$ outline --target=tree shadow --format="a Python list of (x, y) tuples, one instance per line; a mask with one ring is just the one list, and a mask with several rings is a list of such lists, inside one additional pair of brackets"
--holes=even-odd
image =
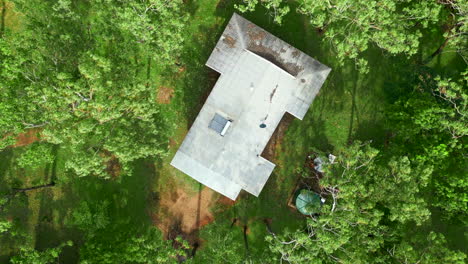
[[(349, 92), (351, 92), (352, 102), (351, 109), (351, 113), (349, 126), (348, 131), (348, 137), (347, 141), (350, 145), (352, 142), (353, 128), (355, 117), (358, 119), (358, 116), (356, 102), (356, 92), (357, 86), (356, 82), (358, 81), (355, 81), (352, 90)], [(359, 123), (359, 120), (356, 121)]]
[(0, 17), (0, 37), (2, 37), (5, 31), (5, 23), (6, 13), (7, 9), (5, 0), (1, 0), (0, 3), (1, 12)]
[[(3, 181), (1, 182), (8, 180), (6, 179), (8, 172), (8, 170), (11, 169), (13, 158), (13, 149), (11, 148), (6, 148), (0, 152), (0, 181)], [(0, 185), (0, 192), (5, 191), (7, 187), (6, 183), (4, 183)]]
[[(198, 198), (196, 216), (196, 228), (189, 234), (185, 235), (189, 241), (192, 245), (191, 257), (195, 256), (197, 250), (201, 244), (200, 238), (201, 220), (200, 218), (201, 212), (202, 192), (203, 186), (200, 182), (198, 188)], [(182, 230), (179, 231), (182, 233)]]
[[(41, 195), (40, 208), (36, 230), (36, 249), (43, 249), (54, 247), (66, 241), (70, 240), (74, 242), (74, 247), (65, 247), (60, 257), (60, 263), (77, 263), (79, 259), (79, 249), (85, 241), (86, 233), (68, 224), (71, 215), (81, 202), (86, 202), (91, 206), (108, 203), (106, 215), (111, 222), (103, 229), (98, 229), (102, 235), (115, 236), (115, 230), (132, 228), (137, 231), (142, 231), (151, 226), (150, 217), (147, 208), (153, 204), (147, 201), (152, 198), (151, 186), (158, 178), (154, 164), (151, 160), (138, 160), (133, 163), (134, 171), (132, 176), (124, 176), (119, 180), (106, 180), (89, 176), (85, 177), (75, 177), (68, 182), (57, 185), (58, 190), (45, 190)], [(54, 174), (52, 169), (49, 174)]]
[(226, 17), (231, 15), (236, 11), (234, 5), (240, 3), (240, 1), (234, 0), (220, 0), (216, 6), (216, 9), (215, 14), (218, 16), (222, 17)]
[[(201, 26), (199, 31), (204, 32), (201, 37), (193, 36), (190, 42), (182, 52), (178, 62), (185, 70), (182, 76), (176, 80), (176, 85), (180, 88), (175, 91), (180, 99), (183, 107), (183, 114), (188, 121), (188, 128), (192, 124), (199, 112), (220, 75), (220, 74), (208, 68), (205, 64), (217, 40), (218, 35), (222, 33), (217, 27), (207, 27)], [(171, 74), (169, 71), (167, 74)]]
[(185, 7), (185, 11), (186, 11), (191, 15), (193, 16), (198, 9), (199, 9), (199, 5), (197, 1), (195, 0), (185, 0), (184, 3)]

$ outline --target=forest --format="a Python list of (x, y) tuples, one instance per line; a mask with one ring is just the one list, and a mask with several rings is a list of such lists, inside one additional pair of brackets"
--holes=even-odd
[[(69, 0), (0, 0), (0, 263), (26, 264), (73, 263), (283, 263), (340, 264), (378, 263), (413, 264), (442, 263), (465, 264), (468, 251), (468, 0)], [(264, 151), (276, 167), (259, 197), (243, 192), (234, 202), (195, 181), (169, 164), (217, 80), (218, 74), (204, 65), (234, 11), (331, 68), (331, 72), (302, 122), (286, 115)], [(303, 216), (287, 204), (298, 181), (314, 182), (312, 189), (327, 198), (318, 215)], [(320, 177), (305, 165), (309, 153), (332, 154), (337, 158)]]

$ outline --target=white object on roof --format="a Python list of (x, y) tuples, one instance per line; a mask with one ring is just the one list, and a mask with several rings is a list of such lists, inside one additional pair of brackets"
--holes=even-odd
[[(172, 165), (196, 180), (235, 201), (241, 189), (258, 196), (274, 168), (274, 164), (260, 156), (284, 114), (288, 112), (300, 119), (304, 116), (330, 71), (329, 68), (238, 15), (234, 14), (209, 58), (207, 65), (221, 74), (218, 80), (172, 161)], [(265, 128), (260, 128), (260, 124), (265, 124)]]
[(228, 120), (225, 125), (223, 129), (220, 134), (222, 135), (220, 136), (224, 136), (226, 133), (232, 122)]

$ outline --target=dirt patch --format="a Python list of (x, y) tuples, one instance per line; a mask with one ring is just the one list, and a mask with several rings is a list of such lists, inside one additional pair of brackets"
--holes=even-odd
[(160, 194), (153, 193), (151, 198), (154, 210), (151, 214), (153, 224), (159, 228), (163, 232), (166, 239), (173, 239), (180, 235), (192, 245), (201, 245), (202, 242), (199, 237), (198, 233), (201, 228), (214, 221), (213, 209), (227, 208), (233, 205), (235, 202), (223, 196), (221, 196), (205, 186), (199, 193), (191, 194), (183, 188), (174, 186), (174, 188), (166, 188), (169, 190)]
[(220, 204), (228, 206), (231, 206), (235, 204), (235, 201), (232, 200), (224, 196), (221, 196), (218, 200), (217, 202)]
[(118, 159), (113, 155), (112, 155), (110, 159), (106, 164), (106, 170), (111, 176), (114, 179), (119, 177), (121, 173), (121, 166)]
[(230, 48), (234, 48), (236, 43), (236, 40), (232, 37), (228, 35), (223, 38), (223, 42), (229, 46)]
[(157, 206), (158, 211), (152, 215), (153, 224), (163, 231), (167, 237), (172, 237), (172, 233), (177, 233), (189, 239), (191, 235), (202, 227), (212, 222), (214, 219), (213, 215), (210, 209), (215, 203), (213, 200), (215, 192), (208, 188), (204, 187), (200, 193), (193, 195), (189, 195), (184, 189), (180, 188), (168, 193), (164, 193), (159, 197)]
[(281, 143), (287, 129), (291, 123), (294, 119), (294, 118), (291, 114), (287, 113), (285, 113), (280, 122), (262, 153), (261, 156), (268, 160), (273, 161), (276, 157), (276, 152), (277, 148)]
[(162, 86), (160, 87), (159, 87), (157, 95), (157, 102), (161, 104), (169, 104), (174, 95), (174, 89), (168, 87)]
[(31, 128), (33, 129), (29, 129), (25, 132), (19, 134), (16, 138), (16, 143), (12, 146), (14, 147), (18, 147), (25, 146), (31, 144), (40, 140), (40, 133), (42, 130), (42, 128)]
[(175, 148), (178, 144), (176, 140), (172, 138), (170, 138), (169, 141), (169, 147), (171, 148)]
[(100, 154), (103, 158), (108, 159), (105, 163), (106, 168), (106, 172), (114, 179), (118, 178), (120, 176), (122, 167), (121, 166), (118, 158), (113, 154), (109, 151), (104, 149)]

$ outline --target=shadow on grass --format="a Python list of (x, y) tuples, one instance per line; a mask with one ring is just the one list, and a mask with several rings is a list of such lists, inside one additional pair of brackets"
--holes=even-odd
[(188, 43), (179, 60), (185, 69), (184, 75), (176, 81), (177, 88), (176, 93), (182, 99), (183, 113), (188, 121), (188, 127), (190, 127), (207, 98), (218, 78), (220, 74), (204, 66), (207, 60), (215, 43), (218, 30), (215, 28), (208, 28), (201, 26), (200, 32), (201, 31), (207, 34), (195, 34), (189, 44)]
[[(7, 180), (7, 178), (8, 170), (11, 168), (13, 156), (13, 149), (11, 148), (7, 148), (0, 152), (0, 182), (3, 182)], [(5, 191), (6, 191), (7, 184), (1, 184), (0, 187), (0, 192)]]
[(80, 178), (74, 178), (68, 183), (56, 186), (54, 190), (46, 190), (41, 194), (40, 209), (36, 231), (36, 248), (40, 250), (56, 246), (66, 241), (70, 240), (74, 242), (74, 247), (65, 247), (60, 257), (60, 263), (77, 263), (79, 259), (79, 249), (85, 241), (85, 232), (67, 224), (72, 213), (79, 207), (82, 202), (86, 202), (91, 206), (108, 203), (107, 212), (102, 214), (107, 216), (110, 222), (105, 228), (99, 231), (101, 235), (108, 237), (116, 236), (115, 230), (129, 230), (142, 231), (149, 227), (151, 223), (147, 208), (151, 190), (150, 183), (156, 181), (157, 174), (153, 163), (148, 160), (139, 160), (134, 163), (134, 173), (130, 176), (122, 176), (120, 181), (105, 180), (89, 176)]
[(5, 0), (1, 0), (0, 3), (1, 12), (0, 17), (0, 37), (2, 37), (5, 31), (5, 21), (7, 9)]

